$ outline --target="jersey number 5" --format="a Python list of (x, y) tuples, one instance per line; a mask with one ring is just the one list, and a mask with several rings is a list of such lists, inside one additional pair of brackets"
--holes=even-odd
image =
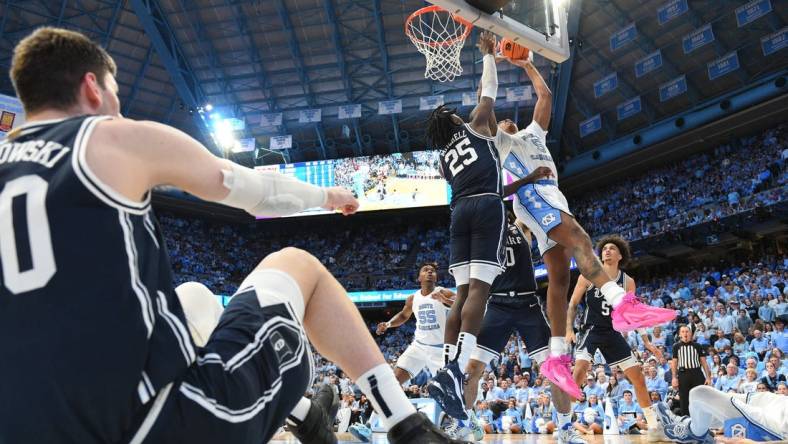
[[(44, 287), (56, 272), (56, 268), (45, 204), (48, 183), (37, 175), (26, 175), (8, 182), (0, 195), (0, 260), (2, 264), (2, 276), (5, 287), (15, 295)], [(26, 210), (23, 215), (17, 215), (21, 222), (19, 227), (14, 225), (14, 211)], [(22, 271), (22, 264), (26, 269)]]
[(453, 147), (444, 154), (444, 160), (448, 165), (453, 177), (457, 176), (467, 165), (469, 165), (478, 159), (478, 156), (474, 148), (469, 146), (471, 143), (468, 138), (464, 138)]

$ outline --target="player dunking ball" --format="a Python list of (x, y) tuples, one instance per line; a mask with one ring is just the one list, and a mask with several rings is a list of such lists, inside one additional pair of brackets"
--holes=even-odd
[(444, 351), (447, 363), (444, 369), (440, 370), (428, 388), (431, 396), (440, 404), (448, 415), (458, 419), (467, 419), (463, 399), (463, 371), (476, 347), (476, 336), (479, 332), (490, 285), (503, 269), (506, 226), (504, 204), (502, 198), (501, 160), (507, 153), (496, 148), (494, 133), (487, 121), (492, 117), (497, 89), (497, 77), (494, 54), (495, 36), (488, 32), (482, 32), (478, 45), (483, 55), (483, 72), (480, 84), (481, 96), (478, 104), (472, 112), (470, 122), (466, 123), (456, 114), (456, 110), (443, 106), (436, 108), (429, 118), (427, 132), (432, 146), (440, 150), (442, 174), (451, 186), (450, 265), (449, 270), (458, 286), (457, 297), (447, 320)]
[[(532, 359), (540, 365), (547, 358), (550, 329), (544, 310), (543, 300), (536, 295), (536, 284), (530, 248), (530, 234), (524, 224), (509, 213), (506, 253), (507, 260), (505, 272), (494, 281), (478, 340), (477, 349), (473, 352), (467, 370), (469, 375), (465, 393), (466, 408), (471, 419), (472, 430), (477, 441), (482, 439), (484, 433), (472, 410), (477, 394), (479, 380), (487, 363), (500, 358), (499, 351), (504, 348), (511, 334), (516, 331), (523, 340)], [(552, 390), (554, 404), (558, 413), (558, 431), (557, 438), (559, 444), (584, 444), (585, 442), (572, 425), (571, 398), (561, 390)]]
[(204, 347), (196, 348), (188, 332), (187, 317), (173, 287), (173, 277), (164, 241), (151, 211), (150, 196), (153, 187), (169, 183), (203, 199), (245, 210), (255, 216), (280, 216), (315, 207), (354, 213), (359, 204), (346, 189), (316, 187), (276, 173), (262, 173), (216, 157), (197, 141), (170, 126), (120, 118), (115, 62), (105, 51), (82, 34), (55, 28), (40, 28), (19, 43), (14, 51), (10, 76), (27, 115), (27, 123), (0, 143), (0, 261), (0, 342), (7, 364), (0, 367), (0, 389), (0, 442), (157, 443), (259, 443), (268, 441), (285, 419), (309, 427), (311, 404), (302, 397), (313, 377), (309, 340), (322, 355), (339, 365), (360, 386), (389, 430), (389, 440), (400, 443), (451, 442), (409, 403), (346, 292), (315, 256), (289, 247), (268, 256), (248, 275), (223, 313)]
[(582, 275), (600, 289), (604, 298), (612, 308), (612, 320), (614, 328), (619, 331), (627, 331), (668, 322), (676, 317), (675, 311), (652, 307), (638, 302), (634, 294), (629, 294), (606, 276), (599, 260), (594, 253), (590, 238), (574, 218), (569, 210), (566, 199), (558, 188), (556, 167), (546, 145), (546, 137), (551, 115), (552, 95), (544, 80), (531, 62), (527, 60), (509, 61), (523, 68), (534, 86), (537, 98), (532, 122), (524, 129), (519, 131), (515, 123), (510, 120), (499, 122), (499, 151), (511, 151), (503, 166), (516, 177), (522, 178), (540, 166), (550, 168), (553, 178), (546, 178), (519, 188), (516, 194), (514, 209), (518, 219), (522, 220), (535, 236), (548, 272), (548, 285), (547, 307), (552, 333), (549, 356), (542, 367), (543, 374), (559, 387), (575, 398), (579, 398), (582, 393), (574, 381), (570, 369), (571, 359), (565, 339), (570, 257), (574, 257)]
[[(648, 441), (653, 442), (666, 440), (651, 401), (642, 371), (627, 342), (620, 332), (614, 330), (611, 318), (611, 307), (598, 289), (581, 275), (575, 287), (569, 305), (567, 320), (567, 342), (575, 342), (574, 328), (573, 323), (578, 305), (583, 303), (582, 323), (578, 334), (575, 357), (574, 378), (578, 385), (582, 384), (592, 363), (595, 352), (599, 350), (610, 367), (619, 366), (632, 384), (639, 404), (648, 423)], [(622, 270), (629, 262), (631, 254), (628, 242), (619, 236), (605, 236), (596, 243), (606, 275), (629, 293), (634, 293), (636, 289), (635, 281)], [(651, 344), (645, 331), (639, 331), (643, 337), (645, 346), (657, 357), (661, 357), (661, 352)]]
[(427, 368), (433, 377), (444, 364), (442, 349), (447, 314), (455, 296), (452, 291), (436, 286), (437, 276), (437, 265), (433, 263), (425, 263), (420, 268), (418, 278), (421, 288), (412, 295), (408, 297), (402, 310), (392, 317), (389, 321), (378, 324), (376, 332), (380, 336), (390, 328), (398, 327), (409, 320), (412, 314), (416, 313), (416, 328), (412, 343), (398, 359), (394, 372), (398, 381), (402, 383), (416, 376), (422, 369)]

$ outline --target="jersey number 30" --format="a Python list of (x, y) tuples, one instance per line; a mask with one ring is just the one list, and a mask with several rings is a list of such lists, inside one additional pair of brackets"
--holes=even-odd
[[(0, 259), (2, 263), (2, 276), (5, 287), (15, 295), (44, 287), (56, 272), (56, 268), (45, 204), (48, 183), (37, 175), (26, 175), (8, 182), (0, 194)], [(18, 212), (26, 208), (24, 217), (17, 216), (25, 226), (14, 226), (14, 206)], [(24, 271), (20, 265), (20, 257), (29, 258), (29, 264)], [(24, 244), (17, 246), (17, 240)], [(27, 239), (22, 235), (26, 231)], [(22, 198), (25, 205), (20, 205)]]
[(474, 148), (469, 146), (472, 142), (466, 137), (460, 141), (451, 149), (444, 154), (444, 160), (448, 165), (453, 177), (457, 176), (467, 165), (469, 165), (478, 159), (478, 156)]

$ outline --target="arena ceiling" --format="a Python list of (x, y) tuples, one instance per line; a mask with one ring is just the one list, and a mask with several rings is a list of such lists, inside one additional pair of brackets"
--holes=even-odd
[[(52, 25), (81, 31), (105, 45), (118, 64), (122, 112), (129, 117), (167, 122), (207, 141), (208, 111), (200, 117), (200, 109), (210, 102), (214, 113), (243, 120), (245, 127), (236, 137), (256, 138), (257, 146), (268, 147), (270, 136), (292, 134), (294, 145), (289, 159), (297, 161), (424, 149), (423, 128), (427, 112), (418, 110), (420, 97), (444, 93), (447, 103), (459, 103), (462, 93), (475, 91), (481, 70), (474, 32), (462, 53), (464, 74), (450, 84), (424, 80), (424, 59), (404, 36), (403, 23), (409, 14), (426, 4), (419, 0), (5, 0), (0, 6), (0, 64), (7, 71), (15, 43), (38, 26)], [(558, 66), (539, 57), (536, 64), (554, 91), (554, 115), (552, 147), (563, 160), (696, 106), (706, 100), (740, 88), (757, 79), (788, 68), (788, 59), (785, 49), (764, 57), (760, 39), (785, 27), (788, 11), (785, 0), (771, 0), (772, 12), (740, 28), (733, 13), (745, 1), (719, 0), (692, 0), (686, 12), (660, 26), (656, 10), (668, 0), (571, 0), (572, 12), (580, 20), (569, 28), (575, 48), (571, 62)], [(741, 68), (712, 81), (707, 76), (707, 63), (736, 50)], [(682, 43), (684, 36), (710, 23), (715, 40), (685, 55)], [(501, 99), (496, 110), (499, 117), (529, 119), (533, 103), (511, 103)], [(667, 101), (660, 101), (659, 86), (681, 75), (686, 75), (687, 92)], [(502, 88), (527, 84), (527, 78), (519, 68), (499, 66), (499, 80)], [(637, 78), (634, 63), (660, 49), (663, 67)], [(637, 37), (617, 50), (611, 52), (610, 35), (634, 23)], [(643, 111), (618, 123), (616, 106), (639, 95)], [(594, 83), (616, 71), (618, 87), (595, 98)], [(402, 99), (403, 113), (394, 115), (378, 115), (378, 101)], [(362, 118), (338, 120), (338, 105), (362, 104)], [(582, 138), (578, 125), (600, 113), (603, 128)], [(300, 110), (322, 109), (322, 122), (299, 123)], [(282, 124), (275, 127), (261, 127), (261, 114), (283, 112)], [(0, 93), (14, 94), (9, 78), (1, 76)]]

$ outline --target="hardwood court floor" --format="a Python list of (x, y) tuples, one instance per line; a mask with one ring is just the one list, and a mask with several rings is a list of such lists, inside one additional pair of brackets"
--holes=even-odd
[[(483, 442), (491, 444), (552, 444), (556, 443), (556, 439), (551, 435), (543, 435), (527, 434), (525, 435), (486, 435)], [(599, 435), (584, 437), (589, 444), (645, 444), (647, 441), (645, 435), (609, 435), (607, 436)], [(270, 444), (290, 444), (299, 442), (288, 433), (283, 433), (274, 437)], [(338, 434), (339, 444), (359, 443), (350, 434)], [(384, 434), (375, 433), (373, 437), (372, 443), (379, 444), (383, 444), (388, 442)]]

